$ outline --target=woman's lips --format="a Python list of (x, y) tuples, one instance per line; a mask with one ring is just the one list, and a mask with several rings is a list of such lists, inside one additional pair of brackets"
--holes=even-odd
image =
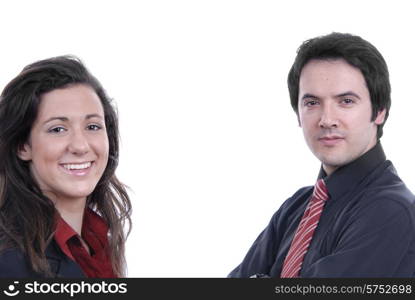
[(89, 162), (80, 163), (76, 163), (60, 164), (60, 166), (63, 170), (66, 173), (72, 175), (79, 176), (83, 176), (87, 174), (91, 168), (93, 161), (89, 161)]

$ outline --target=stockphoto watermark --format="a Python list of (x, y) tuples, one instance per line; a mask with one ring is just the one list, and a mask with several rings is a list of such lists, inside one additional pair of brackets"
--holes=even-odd
[(68, 295), (72, 297), (79, 294), (127, 294), (127, 283), (123, 282), (122, 283), (99, 281), (101, 282), (87, 282), (83, 281), (77, 282), (44, 282), (35, 280), (31, 281), (22, 282), (14, 280), (3, 290), (3, 294), (10, 297), (14, 297), (20, 294), (57, 294)]

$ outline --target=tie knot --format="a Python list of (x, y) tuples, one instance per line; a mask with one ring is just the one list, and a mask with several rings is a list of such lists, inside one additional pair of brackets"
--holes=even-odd
[(328, 200), (329, 196), (328, 197), (328, 192), (327, 188), (323, 179), (319, 179), (321, 180), (318, 180), (314, 187), (313, 196), (318, 199), (321, 200), (325, 201)]

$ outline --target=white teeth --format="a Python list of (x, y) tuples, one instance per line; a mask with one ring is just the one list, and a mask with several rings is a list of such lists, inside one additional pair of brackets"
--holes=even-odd
[(78, 164), (64, 164), (63, 167), (69, 170), (79, 170), (89, 168), (91, 166), (91, 162), (86, 162), (88, 163)]

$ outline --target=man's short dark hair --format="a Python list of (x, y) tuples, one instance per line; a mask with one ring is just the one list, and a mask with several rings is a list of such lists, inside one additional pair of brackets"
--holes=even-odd
[(372, 114), (371, 121), (374, 121), (378, 113), (384, 109), (386, 109), (385, 119), (382, 125), (378, 125), (377, 138), (379, 139), (383, 133), (383, 126), (388, 116), (391, 103), (391, 89), (389, 79), (389, 74), (386, 62), (378, 50), (372, 44), (358, 36), (344, 33), (332, 33), (327, 35), (310, 39), (304, 42), (297, 51), (297, 55), (288, 75), (288, 85), (291, 102), (294, 111), (298, 114), (298, 105), (299, 81), (302, 69), (311, 59), (343, 59), (361, 71), (365, 79), (367, 87), (369, 91), (372, 107)]

